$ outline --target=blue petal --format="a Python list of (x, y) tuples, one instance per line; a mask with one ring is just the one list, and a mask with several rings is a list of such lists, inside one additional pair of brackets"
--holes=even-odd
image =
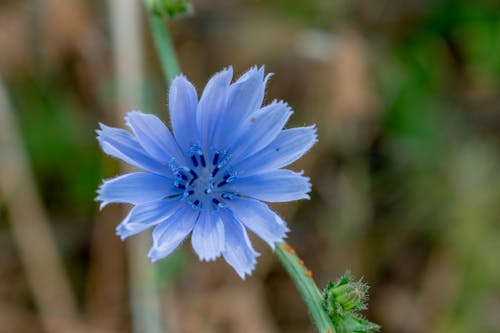
[(180, 150), (176, 142), (172, 136), (169, 130), (159, 118), (151, 114), (147, 114), (137, 111), (132, 111), (127, 114), (126, 119), (127, 125), (131, 128), (140, 144), (151, 156), (165, 164), (169, 164), (174, 158), (178, 163), (186, 162), (185, 157)]
[(175, 138), (181, 148), (186, 152), (187, 152), (192, 144), (197, 144), (199, 140), (197, 136), (198, 132), (196, 121), (196, 111), (198, 103), (198, 99), (196, 90), (192, 84), (183, 75), (179, 75), (172, 81), (169, 92), (169, 109), (171, 122)]
[(244, 122), (242, 130), (244, 133), (235, 143), (232, 148), (233, 156), (232, 160), (235, 164), (239, 160), (260, 150), (270, 144), (280, 133), (284, 125), (285, 125), (292, 113), (290, 108), (285, 102), (276, 102), (276, 101), (268, 105), (253, 114)]
[(154, 173), (167, 175), (171, 174), (169, 167), (152, 158), (129, 132), (123, 129), (109, 127), (103, 124), (100, 124), (101, 129), (97, 130), (98, 136), (97, 138), (103, 151), (107, 154), (123, 161), (129, 164)]
[(223, 253), (224, 258), (228, 264), (233, 267), (241, 278), (244, 279), (246, 274), (250, 275), (254, 268), (256, 263), (256, 258), (259, 254), (253, 250), (247, 234), (241, 223), (237, 221), (231, 213), (226, 210), (220, 212), (220, 214), (224, 224), (225, 242), (225, 247)]
[(203, 210), (200, 214), (200, 216), (193, 230), (192, 237), (192, 245), (200, 260), (204, 260), (211, 261), (216, 259), (220, 255), (224, 248), (224, 226), (221, 219), (219, 217), (213, 210)]
[(262, 104), (264, 96), (267, 79), (268, 77), (264, 78), (264, 67), (259, 68), (253, 67), (238, 79), (230, 88), (224, 115), (220, 122), (213, 144), (218, 149), (228, 149), (238, 136), (239, 131), (243, 123), (251, 114), (259, 109)]
[(164, 221), (155, 227), (153, 231), (153, 245), (148, 254), (152, 261), (154, 262), (167, 256), (180, 245), (192, 230), (195, 225), (199, 215), (199, 212), (195, 211), (190, 205), (184, 204), (177, 211)]
[(102, 202), (100, 206), (101, 209), (109, 203), (125, 203), (138, 204), (161, 199), (173, 195), (181, 193), (181, 190), (173, 186), (173, 180), (163, 176), (145, 172), (136, 172), (127, 174), (108, 180), (104, 180), (98, 191), (97, 200)]
[(270, 172), (244, 177), (237, 177), (230, 183), (226, 185), (229, 189), (249, 197), (269, 202), (284, 202), (302, 199), (309, 198), (308, 192), (311, 188), (308, 177), (304, 177), (299, 174), (288, 170), (280, 169)]
[(197, 123), (200, 134), (200, 138), (205, 151), (208, 150), (214, 134), (218, 125), (220, 119), (223, 115), (226, 105), (229, 88), (233, 73), (232, 66), (217, 73), (210, 79), (205, 88), (200, 99), (196, 113), (197, 117)]
[(257, 200), (251, 199), (238, 198), (238, 199), (226, 201), (227, 206), (230, 208), (235, 218), (258, 236), (265, 241), (274, 249), (274, 244), (277, 242), (281, 242), (289, 230), (283, 220), (266, 205)]
[(316, 129), (313, 125), (309, 127), (302, 127), (283, 130), (273, 142), (263, 149), (239, 162), (232, 166), (239, 174), (246, 175), (250, 175), (281, 168), (286, 166), (292, 163), (304, 155), (317, 141)]
[(122, 240), (132, 235), (136, 234), (162, 222), (172, 215), (175, 211), (179, 209), (180, 205), (183, 205), (177, 197), (173, 199), (161, 200), (142, 204), (135, 206), (118, 226), (116, 229), (116, 233), (120, 236)]

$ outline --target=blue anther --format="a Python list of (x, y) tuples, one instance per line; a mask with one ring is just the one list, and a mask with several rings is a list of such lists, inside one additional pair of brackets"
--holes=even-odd
[(198, 178), (198, 174), (194, 171), (190, 169), (189, 173), (192, 175), (193, 179), (194, 180)]
[(202, 167), (206, 167), (206, 164), (205, 159), (203, 154), (200, 154), (199, 156)]
[(195, 168), (196, 167), (198, 166), (198, 162), (196, 158), (197, 157), (193, 155), (192, 157), (191, 155), (191, 159)]

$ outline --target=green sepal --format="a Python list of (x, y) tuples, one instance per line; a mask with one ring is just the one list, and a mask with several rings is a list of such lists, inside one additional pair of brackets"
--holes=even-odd
[(346, 332), (361, 333), (369, 333), (378, 331), (380, 328), (380, 326), (370, 322), (358, 316), (351, 314), (344, 316), (342, 322), (346, 329)]

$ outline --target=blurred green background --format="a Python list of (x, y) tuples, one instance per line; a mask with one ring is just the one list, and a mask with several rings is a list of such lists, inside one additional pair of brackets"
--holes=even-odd
[[(290, 241), (322, 287), (348, 269), (371, 285), (368, 319), (381, 325), (383, 332), (431, 333), (500, 332), (500, 41), (500, 4), (496, 1), (462, 1), (274, 0), (267, 1), (193, 0), (194, 14), (169, 22), (183, 72), (201, 89), (211, 74), (231, 64), (238, 76), (253, 64), (265, 64), (266, 70), (275, 73), (267, 90), (267, 103), (276, 98), (288, 101), (295, 111), (290, 127), (317, 123), (320, 141), (310, 153), (292, 168), (312, 176), (313, 190), (310, 201), (275, 206), (291, 225)], [(99, 151), (94, 132), (99, 122), (124, 126), (116, 115), (139, 106), (116, 102), (116, 87), (118, 83), (114, 72), (114, 41), (109, 24), (114, 14), (107, 0), (3, 0), (0, 4), (0, 157), (0, 333), (45, 332), (44, 317), (66, 315), (57, 311), (77, 312), (79, 325), (65, 327), (61, 332), (132, 332), (128, 284), (130, 273), (125, 246), (113, 232), (124, 212), (117, 205), (99, 212), (93, 197), (100, 180), (119, 174), (118, 165)], [(166, 332), (289, 333), (314, 332), (305, 307), (288, 277), (263, 241), (253, 240), (261, 254), (255, 273), (243, 283), (224, 262), (200, 263), (188, 246), (158, 265), (157, 287), (161, 300)], [(133, 88), (145, 91), (144, 112), (158, 112), (166, 121), (166, 89), (143, 12), (142, 22), (144, 85)], [(70, 311), (57, 296), (60, 276), (67, 280), (69, 288), (61, 299), (73, 298), (76, 308)], [(55, 244), (64, 270), (58, 276), (57, 261), (52, 256)], [(56, 312), (45, 311), (37, 299), (45, 299), (45, 305)]]

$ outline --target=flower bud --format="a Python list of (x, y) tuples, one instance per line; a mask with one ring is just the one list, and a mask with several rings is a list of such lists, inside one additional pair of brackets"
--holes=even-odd
[(324, 296), (324, 302), (329, 303), (333, 309), (340, 307), (343, 312), (362, 310), (366, 308), (365, 302), (367, 298), (368, 285), (360, 281), (353, 281), (353, 278), (348, 271), (344, 276), (335, 283), (330, 282), (323, 294)]
[(338, 281), (329, 283), (323, 292), (323, 308), (327, 313), (338, 332), (354, 332), (367, 333), (377, 331), (380, 327), (362, 318), (358, 313), (358, 311), (366, 309), (366, 302), (368, 294), (368, 285), (360, 281), (354, 281), (350, 273), (346, 272)]

